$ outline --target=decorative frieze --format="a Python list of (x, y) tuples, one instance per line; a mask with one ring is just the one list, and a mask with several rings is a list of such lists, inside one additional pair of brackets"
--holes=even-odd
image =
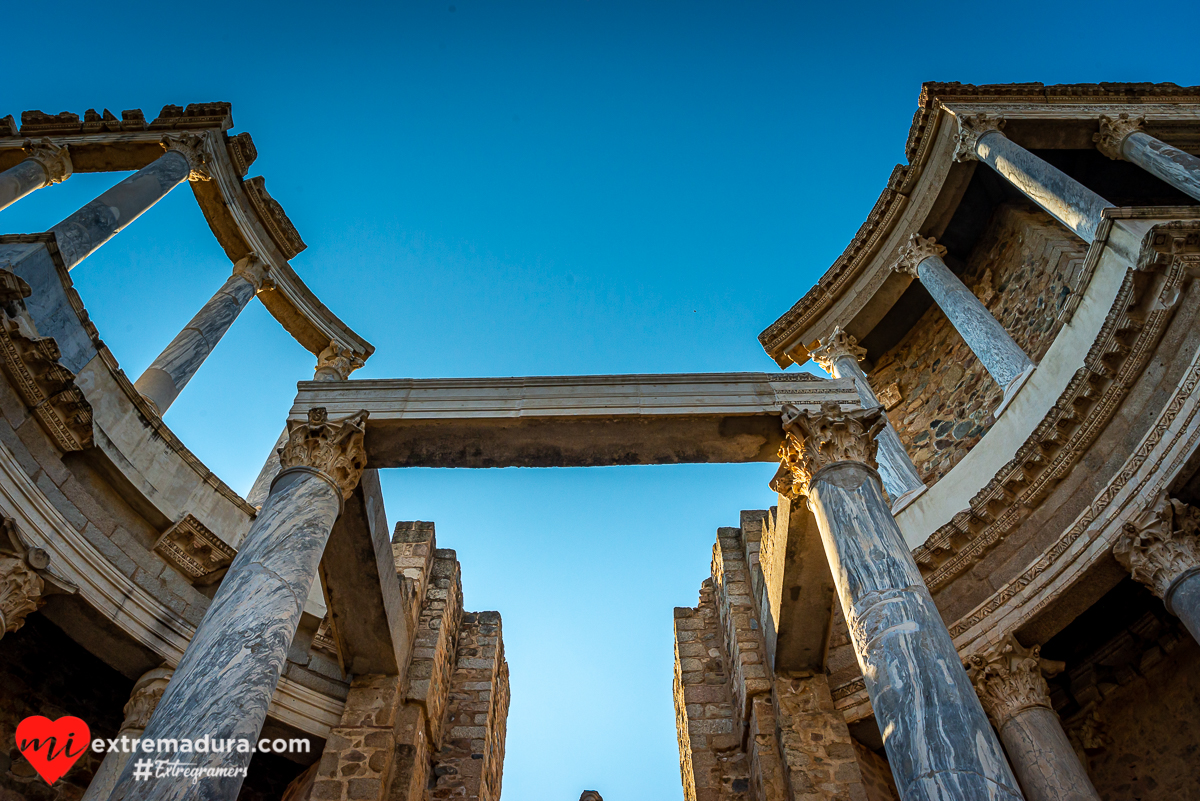
[(236, 554), (234, 550), (189, 512), (178, 522), (164, 532), (154, 545), (154, 551), (196, 585), (207, 585), (221, 578)]
[(190, 169), (188, 181), (207, 181), (212, 179), (209, 164), (209, 158), (205, 148), (206, 135), (201, 133), (175, 133), (164, 135), (161, 139), (162, 148), (166, 151), (177, 151), (186, 158)]
[(231, 104), (227, 102), (188, 104), (186, 108), (174, 105), (167, 105), (163, 107), (158, 116), (148, 127), (152, 130), (168, 129), (175, 130), (214, 128), (224, 131), (233, 126)]
[(339, 487), (344, 498), (348, 498), (358, 483), (366, 463), (364, 444), (365, 424), (368, 413), (366, 409), (337, 422), (329, 422), (325, 407), (309, 409), (307, 422), (288, 422), (288, 440), (279, 451), (282, 470), (300, 466), (309, 467), (326, 475)]
[(835, 326), (833, 332), (827, 337), (821, 340), (819, 347), (810, 352), (810, 357), (823, 369), (828, 373), (834, 374), (834, 367), (837, 360), (843, 357), (853, 358), (855, 362), (861, 361), (867, 354), (866, 349), (858, 346), (858, 342), (855, 337), (842, 330), (839, 326)]
[(1121, 113), (1114, 118), (1103, 114), (1099, 116), (1100, 131), (1092, 136), (1098, 150), (1110, 159), (1117, 160), (1125, 160), (1122, 148), (1126, 138), (1132, 133), (1144, 130), (1145, 117), (1132, 117), (1127, 113)]
[(959, 117), (959, 134), (954, 159), (959, 162), (977, 160), (976, 150), (979, 139), (986, 134), (993, 132), (1002, 132), (1006, 121), (1002, 118), (979, 113), (975, 115), (968, 115)]
[(319, 354), (314, 376), (314, 381), (343, 381), (348, 380), (350, 374), (364, 365), (364, 360), (350, 348), (344, 347), (335, 341), (331, 341), (329, 345)]
[(918, 278), (918, 265), (927, 258), (934, 257), (943, 258), (947, 253), (947, 249), (937, 243), (934, 237), (922, 237), (914, 233), (898, 253), (896, 263), (892, 268), (897, 271), (906, 273), (914, 278)]
[(860, 462), (874, 468), (877, 447), (875, 439), (886, 423), (881, 407), (843, 411), (838, 403), (822, 403), (821, 412), (802, 411), (791, 403), (783, 406), (782, 423), (786, 436), (779, 452), (781, 467), (770, 483), (772, 489), (792, 499), (807, 494), (812, 477), (823, 467), (841, 461)]
[(26, 139), (23, 148), (27, 155), (27, 159), (38, 162), (42, 167), (46, 175), (46, 182), (50, 184), (60, 183), (69, 177), (74, 171), (67, 146), (57, 146), (48, 138), (43, 138), (39, 141)]
[(1121, 536), (1113, 546), (1113, 556), (1132, 574), (1133, 578), (1149, 588), (1161, 599), (1167, 599), (1172, 585), (1186, 574), (1200, 571), (1200, 510), (1162, 493), (1144, 510), (1124, 525)]
[(1055, 675), (1064, 669), (1064, 663), (1041, 659), (1039, 644), (1026, 649), (1010, 634), (989, 652), (971, 656), (964, 665), (986, 712), (998, 729), (1002, 729), (1007, 721), (1025, 709), (1038, 706), (1052, 709), (1048, 687), (1042, 674)]
[(250, 134), (247, 132), (243, 132), (228, 138), (226, 144), (230, 159), (238, 176), (244, 178), (249, 168), (257, 158), (257, 151)]
[(261, 222), (273, 240), (288, 260), (292, 259), (307, 247), (280, 204), (269, 195), (265, 188), (265, 179), (260, 175), (244, 182), (243, 187)]

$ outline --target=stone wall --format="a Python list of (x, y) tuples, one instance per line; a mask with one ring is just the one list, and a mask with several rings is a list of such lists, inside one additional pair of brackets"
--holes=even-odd
[[(936, 482), (960, 460), (994, 423), (993, 413), (1003, 394), (939, 308), (934, 303), (896, 346), (879, 358), (868, 379), (882, 399), (893, 384), (899, 389), (900, 402), (887, 413), (927, 485)], [(1086, 246), (1046, 213), (1026, 206), (1002, 205), (996, 210), (985, 234), (976, 246), (959, 276), (1036, 364), (1044, 356), (1063, 323), (1080, 280)]]

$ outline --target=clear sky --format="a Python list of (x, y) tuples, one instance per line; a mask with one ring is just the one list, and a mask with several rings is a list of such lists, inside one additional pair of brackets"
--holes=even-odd
[[(955, 3), (511, 2), (100, 4), (63, 0), (50, 6), (12, 2), (4, 12), (6, 72), (0, 114), (142, 108), (151, 119), (164, 104), (231, 100), (236, 129), (252, 133), (260, 155), (250, 174), (263, 175), (310, 247), (291, 263), (322, 301), (379, 349), (357, 378), (775, 370), (755, 340), (837, 257), (866, 217), (902, 154), (921, 81), (1009, 82), (1200, 81), (1194, 37), (1200, 12), (1186, 1), (1157, 12), (1135, 3)], [(655, 801), (681, 797), (671, 695), (673, 606), (694, 606), (718, 526), (736, 526), (740, 510), (769, 506), (772, 465), (541, 470), (408, 470), (383, 476), (390, 520), (435, 520), (439, 546), (458, 549), (468, 610), (501, 610), (513, 684), (503, 796), (518, 801), (573, 801), (583, 789), (599, 789), (607, 801)], [(187, 187), (180, 187), (71, 274), (102, 336), (132, 379), (139, 375), (231, 270)], [(311, 378), (314, 361), (257, 303), (250, 305), (165, 418), (199, 457), (238, 491), (247, 491), (281, 428), (298, 380)], [(79, 175), (0, 213), (0, 232), (42, 231), (122, 177)]]

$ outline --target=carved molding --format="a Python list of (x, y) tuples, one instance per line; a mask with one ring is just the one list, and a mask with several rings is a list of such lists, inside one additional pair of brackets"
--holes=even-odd
[(186, 158), (190, 168), (189, 181), (207, 181), (212, 179), (209, 163), (209, 158), (205, 148), (206, 134), (185, 132), (166, 134), (160, 140), (164, 151), (176, 151)]
[(125, 717), (120, 730), (123, 733), (131, 730), (144, 731), (163, 694), (169, 683), (174, 671), (165, 666), (150, 670), (139, 678), (123, 710)]
[(988, 652), (971, 656), (964, 665), (986, 712), (998, 730), (1023, 710), (1039, 706), (1052, 709), (1048, 687), (1042, 673), (1053, 676), (1065, 669), (1065, 663), (1041, 659), (1039, 644), (1026, 649), (1010, 634)]
[(1164, 491), (1141, 512), (1124, 525), (1121, 535), (1113, 547), (1113, 556), (1130, 572), (1134, 579), (1151, 589), (1161, 599), (1168, 599), (1171, 586), (1185, 573), (1200, 569), (1200, 510), (1170, 497)]
[(1006, 122), (1003, 118), (980, 113), (973, 115), (966, 115), (959, 118), (959, 134), (954, 157), (956, 161), (978, 160), (976, 150), (979, 139), (987, 133), (996, 132), (1002, 132)]
[(238, 176), (244, 178), (251, 166), (257, 158), (257, 150), (248, 132), (243, 132), (228, 138), (226, 145), (230, 159)]
[(309, 409), (307, 422), (288, 422), (288, 440), (279, 451), (282, 470), (298, 466), (310, 467), (330, 477), (341, 489), (343, 498), (348, 498), (358, 483), (367, 462), (363, 441), (368, 410), (363, 410), (338, 422), (329, 422), (325, 407)]
[(833, 376), (836, 361), (843, 356), (850, 356), (857, 362), (862, 360), (867, 354), (866, 349), (858, 346), (858, 339), (836, 326), (832, 333), (820, 341), (819, 347), (810, 352), (810, 357), (823, 369)]
[(934, 257), (943, 258), (948, 251), (945, 247), (937, 244), (936, 239), (932, 237), (922, 237), (914, 233), (897, 253), (897, 262), (892, 266), (895, 271), (907, 273), (914, 278), (919, 278), (918, 271), (918, 265), (927, 258)]
[(39, 141), (26, 138), (23, 149), (27, 154), (27, 160), (35, 161), (41, 165), (46, 175), (46, 184), (56, 184), (66, 180), (73, 173), (73, 166), (70, 157), (68, 147), (55, 145), (49, 138), (43, 138)]
[(5, 517), (0, 522), (0, 609), (0, 638), (21, 628), (29, 614), (44, 606), (48, 594), (71, 594), (77, 591), (77, 587), (69, 582), (55, 577), (47, 571), (51, 556), (43, 549), (38, 547), (27, 547), (20, 537), (14, 519)]
[(235, 263), (232, 274), (241, 277), (253, 286), (256, 292), (260, 292), (267, 288), (271, 288), (272, 284), (268, 275), (270, 267), (268, 263), (259, 258), (256, 253), (250, 253)]
[(876, 393), (878, 399), (885, 409), (889, 411), (894, 408), (902, 402), (904, 398), (898, 383), (893, 382), (884, 387)]
[(307, 247), (280, 204), (269, 195), (265, 188), (265, 179), (260, 175), (243, 182), (243, 186), (259, 219), (286, 259), (292, 259)]
[(802, 411), (790, 404), (784, 404), (782, 418), (785, 437), (779, 451), (780, 467), (770, 484), (773, 490), (792, 499), (807, 495), (812, 477), (823, 467), (841, 461), (861, 462), (875, 469), (877, 444), (874, 439), (886, 424), (882, 407), (845, 411), (835, 402), (822, 403), (821, 412)]
[(340, 661), (331, 614), (327, 613), (319, 625), (312, 642), (313, 649), (320, 651)]
[(189, 512), (180, 520), (164, 532), (155, 543), (152, 549), (173, 567), (184, 575), (195, 585), (208, 585), (221, 578), (236, 554), (236, 550), (222, 541), (217, 535), (205, 526)]
[(1115, 118), (1103, 114), (1099, 116), (1100, 131), (1093, 135), (1093, 141), (1099, 151), (1109, 158), (1115, 160), (1124, 160), (1122, 149), (1125, 139), (1131, 134), (1144, 129), (1145, 117), (1132, 117), (1127, 113), (1121, 113)]
[(314, 381), (347, 381), (352, 372), (363, 366), (365, 362), (352, 349), (340, 346), (337, 342), (331, 341), (329, 345), (319, 354), (314, 376)]

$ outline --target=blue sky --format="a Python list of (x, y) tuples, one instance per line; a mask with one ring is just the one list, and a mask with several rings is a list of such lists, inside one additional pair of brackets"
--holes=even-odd
[[(755, 336), (793, 303), (840, 254), (873, 205), (902, 151), (922, 81), (1009, 82), (1200, 81), (1195, 54), (1196, 9), (1177, 3), (1165, 17), (1124, 2), (988, 4), (623, 2), (417, 2), (398, 4), (122, 4), (120, 13), (68, 0), (48, 10), (19, 2), (4, 11), (9, 40), (0, 114), (142, 108), (150, 118), (165, 104), (231, 100), (236, 128), (252, 133), (260, 155), (250, 175), (263, 174), (309, 246), (292, 264), (321, 300), (379, 349), (357, 378), (774, 370)], [(468, 609), (502, 611), (513, 687), (503, 796), (522, 801), (573, 799), (590, 787), (611, 801), (680, 798), (671, 693), (671, 607), (695, 604), (717, 526), (737, 524), (739, 510), (770, 505), (770, 465), (545, 470), (393, 470), (383, 477), (390, 519), (435, 520), (440, 545), (459, 551)], [(71, 274), (104, 339), (134, 379), (228, 275), (230, 268), (187, 188), (182, 186)], [(311, 376), (314, 360), (257, 304), (252, 303), (169, 412), (166, 421), (201, 458), (239, 492), (249, 488), (280, 428), (298, 381)], [(3, 232), (42, 231), (122, 177), (77, 175), (0, 213)]]

